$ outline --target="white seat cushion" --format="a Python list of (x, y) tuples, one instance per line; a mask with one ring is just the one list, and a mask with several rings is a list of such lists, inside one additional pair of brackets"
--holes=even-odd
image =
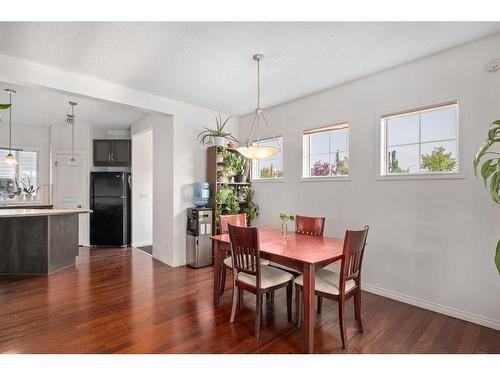
[[(293, 279), (293, 275), (288, 272), (282, 270), (271, 266), (264, 265), (260, 268), (261, 272), (261, 288), (264, 289), (278, 285), (289, 281)], [(256, 277), (254, 276), (239, 272), (238, 276), (238, 280), (250, 285), (255, 286), (256, 284)]]
[[(230, 257), (226, 257), (223, 262), (227, 267), (232, 268), (232, 258)], [(260, 264), (263, 265), (269, 265), (269, 261), (261, 258), (260, 260)]]
[[(338, 290), (339, 282), (339, 274), (334, 272), (329, 271), (325, 269), (318, 269), (315, 275), (315, 290), (321, 292), (334, 295), (339, 295), (339, 288)], [(354, 280), (347, 280), (345, 287), (345, 294), (356, 286), (356, 285)], [(295, 283), (299, 285), (303, 286), (303, 276), (301, 275), (295, 279)]]
[(339, 260), (335, 262), (328, 265), (322, 268), (324, 269), (335, 273), (340, 274), (341, 261)]
[(272, 262), (269, 262), (269, 265), (275, 267), (291, 272), (294, 272), (295, 274), (300, 273), (300, 272), (296, 270), (281, 264), (274, 262), (270, 261)]

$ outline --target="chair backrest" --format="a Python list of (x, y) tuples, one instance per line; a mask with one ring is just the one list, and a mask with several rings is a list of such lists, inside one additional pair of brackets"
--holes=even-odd
[(296, 215), (295, 219), (296, 227), (296, 233), (304, 234), (322, 237), (323, 236), (324, 228), (325, 218), (311, 217)]
[(241, 213), (243, 214), (223, 215), (219, 215), (220, 223), (221, 234), (225, 234), (228, 233), (228, 224), (245, 227), (247, 224), (247, 218), (246, 213)]
[(369, 227), (365, 226), (363, 230), (347, 230), (345, 234), (343, 249), (343, 256), (341, 264), (339, 286), (340, 294), (343, 294), (345, 289), (345, 282), (352, 279), (355, 280), (357, 286), (360, 287), (360, 280), (362, 263)]
[(255, 276), (257, 279), (257, 286), (260, 287), (260, 260), (259, 237), (258, 229), (254, 227), (246, 227), (236, 226), (229, 224), (228, 227), (231, 246), (231, 252), (233, 267), (237, 272), (241, 272)]

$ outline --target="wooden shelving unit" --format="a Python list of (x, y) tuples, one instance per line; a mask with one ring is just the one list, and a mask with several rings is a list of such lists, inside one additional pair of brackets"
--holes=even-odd
[[(215, 202), (215, 197), (218, 191), (221, 186), (234, 186), (238, 191), (240, 187), (246, 186), (250, 187), (252, 185), (251, 178), (251, 164), (248, 169), (247, 174), (247, 182), (243, 183), (231, 182), (224, 182), (218, 181), (218, 177), (217, 173), (218, 169), (224, 166), (225, 163), (217, 162), (217, 151), (220, 146), (212, 146), (207, 148), (207, 181), (209, 182), (211, 194), (210, 196), (209, 205), (213, 210), (213, 228), (215, 228), (217, 233), (219, 233), (219, 228), (217, 224), (217, 220), (215, 214), (218, 208)], [(240, 206), (244, 206), (249, 203), (239, 201)], [(228, 151), (237, 153), (237, 151), (233, 149), (227, 148)]]

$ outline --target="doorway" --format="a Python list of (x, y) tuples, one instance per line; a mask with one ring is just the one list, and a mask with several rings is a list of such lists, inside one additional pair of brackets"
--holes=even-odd
[(149, 128), (132, 136), (132, 164), (131, 168), (132, 182), (132, 245), (152, 255), (153, 248), (153, 129)]
[[(56, 152), (53, 159), (53, 202), (54, 208), (64, 208), (68, 209), (83, 208), (88, 208), (88, 161), (86, 153), (75, 153), (73, 156), (77, 163), (69, 163), (72, 155), (66, 152)], [(89, 242), (88, 236), (89, 220), (89, 214), (79, 215), (79, 245), (84, 246), (88, 246)]]

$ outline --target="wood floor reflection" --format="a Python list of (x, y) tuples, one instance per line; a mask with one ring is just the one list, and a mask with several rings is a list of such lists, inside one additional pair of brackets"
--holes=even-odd
[[(254, 338), (254, 297), (248, 294), (234, 324), (229, 323), (231, 304), (231, 285), (227, 287), (220, 306), (214, 307), (212, 303), (212, 267), (196, 270), (185, 267), (172, 268), (152, 259), (148, 254), (136, 249), (81, 249), (75, 265), (47, 277), (0, 277), (0, 353), (302, 353), (302, 332), (286, 321), (285, 290), (277, 292), (274, 306), (265, 307), (260, 341)], [(363, 292), (362, 310), (365, 332), (359, 335), (355, 327), (352, 301), (347, 304), (347, 332), (349, 348), (342, 351), (338, 326), (337, 306), (333, 302), (325, 300), (321, 316), (317, 316), (315, 336), (315, 349), (317, 353), (500, 353), (500, 332), (368, 293)]]

